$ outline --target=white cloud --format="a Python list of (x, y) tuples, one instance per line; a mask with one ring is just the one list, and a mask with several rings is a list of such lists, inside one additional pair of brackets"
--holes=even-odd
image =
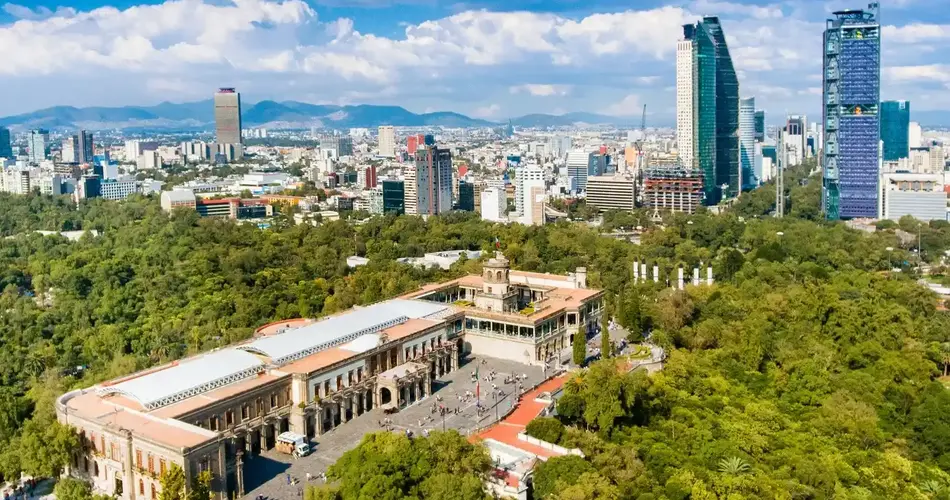
[(473, 116), (483, 118), (491, 118), (496, 117), (501, 109), (498, 104), (492, 104), (482, 107), (475, 109), (472, 113)]
[(924, 41), (934, 41), (950, 39), (950, 25), (940, 25), (930, 24), (914, 23), (899, 27), (890, 25), (883, 27), (882, 40), (886, 40), (889, 43), (913, 44)]
[(883, 71), (885, 77), (890, 80), (896, 82), (923, 82), (928, 81), (946, 83), (950, 83), (950, 64), (932, 64), (928, 65), (886, 67)]
[(567, 85), (539, 84), (523, 84), (510, 87), (509, 92), (513, 94), (525, 93), (534, 96), (543, 97), (567, 95), (571, 91), (571, 86)]
[(644, 85), (652, 85), (657, 83), (661, 80), (661, 76), (652, 75), (654, 76), (642, 76), (636, 77), (632, 80), (637, 84)]
[(628, 94), (619, 101), (609, 105), (602, 110), (602, 113), (613, 116), (638, 116), (642, 114), (642, 104), (640, 101), (640, 96), (636, 94)]

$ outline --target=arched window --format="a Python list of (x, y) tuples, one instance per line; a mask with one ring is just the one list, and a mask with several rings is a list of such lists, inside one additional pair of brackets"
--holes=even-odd
[(145, 492), (144, 487), (144, 483), (142, 479), (139, 479), (139, 494), (144, 496)]
[(99, 468), (98, 463), (99, 462), (95, 461), (93, 463), (94, 472), (94, 476), (97, 477), (99, 476)]
[(157, 498), (157, 494), (156, 489), (154, 484), (151, 484), (150, 487), (151, 499), (154, 500)]

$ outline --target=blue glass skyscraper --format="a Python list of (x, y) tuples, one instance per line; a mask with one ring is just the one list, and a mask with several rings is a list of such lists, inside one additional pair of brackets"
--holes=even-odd
[(728, 184), (724, 197), (735, 197), (740, 191), (739, 130), (739, 83), (719, 18), (715, 16), (705, 16), (702, 22), (710, 34), (715, 44), (716, 57), (716, 180), (720, 185)]
[(834, 12), (834, 18), (827, 20), (823, 43), (823, 125), (825, 141), (823, 160), (823, 187), (822, 196), (823, 210), (828, 219), (839, 219), (877, 216), (879, 191), (878, 186), (878, 156), (880, 137), (880, 31), (878, 3), (871, 3), (867, 10), (846, 10)]
[(884, 161), (896, 161), (900, 159), (909, 157), (909, 140), (910, 106), (909, 101), (882, 101), (881, 106), (881, 139), (883, 143), (882, 157)]

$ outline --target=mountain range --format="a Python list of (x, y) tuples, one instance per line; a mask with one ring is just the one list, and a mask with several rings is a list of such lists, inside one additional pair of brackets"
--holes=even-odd
[[(243, 127), (282, 128), (369, 128), (385, 125), (414, 127), (433, 126), (458, 127), (497, 127), (506, 123), (474, 118), (452, 112), (433, 112), (417, 114), (398, 106), (364, 105), (318, 105), (294, 101), (279, 102), (266, 100), (245, 107), (242, 111)], [(200, 130), (213, 128), (213, 100), (205, 100), (191, 103), (162, 103), (154, 106), (92, 107), (79, 108), (68, 106), (56, 106), (27, 113), (0, 118), (0, 125), (15, 129), (45, 128), (50, 129), (132, 129)], [(588, 113), (569, 113), (564, 115), (533, 114), (511, 119), (513, 125), (520, 127), (547, 127), (568, 126), (580, 123), (593, 124), (633, 124), (628, 120), (611, 116)]]

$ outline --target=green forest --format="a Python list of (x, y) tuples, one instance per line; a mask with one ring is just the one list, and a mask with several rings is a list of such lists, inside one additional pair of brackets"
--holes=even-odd
[[(940, 381), (950, 362), (950, 319), (936, 296), (917, 283), (915, 245), (900, 234), (920, 232), (921, 254), (941, 274), (940, 258), (950, 247), (950, 223), (901, 220), (868, 233), (821, 221), (805, 202), (815, 195), (815, 183), (792, 182), (788, 218), (767, 217), (775, 195), (769, 186), (748, 194), (725, 214), (672, 215), (656, 226), (644, 212), (605, 214), (603, 227), (563, 222), (537, 227), (486, 223), (473, 214), (453, 213), (424, 221), (417, 217), (375, 217), (358, 226), (340, 221), (314, 225), (275, 224), (271, 230), (184, 213), (163, 214), (156, 199), (136, 198), (121, 203), (93, 200), (77, 205), (62, 197), (0, 195), (0, 474), (54, 475), (69, 456), (76, 436), (54, 423), (52, 400), (61, 392), (249, 337), (256, 326), (278, 319), (317, 316), (392, 297), (425, 283), (478, 271), (479, 262), (460, 262), (448, 271), (415, 269), (395, 263), (395, 258), (448, 249), (493, 249), (496, 237), (515, 269), (560, 273), (587, 266), (589, 285), (609, 291), (612, 315), (638, 340), (647, 335), (670, 354), (663, 371), (651, 377), (619, 371), (611, 360), (597, 362), (574, 376), (560, 402), (558, 420), (542, 427), (561, 445), (583, 449), (586, 458), (551, 459), (537, 467), (535, 496), (560, 499), (813, 498), (950, 498), (950, 395)], [(479, 485), (492, 467), (483, 451), (450, 432), (412, 441), (372, 434), (330, 469), (331, 487), (308, 490), (310, 498), (483, 498)], [(717, 285), (678, 292), (666, 286), (632, 283), (633, 260), (659, 264), (663, 282), (680, 266), (713, 265)], [(647, 228), (637, 244), (604, 235), (612, 229), (639, 225)], [(33, 231), (95, 229), (101, 233), (75, 242)], [(371, 258), (370, 265), (348, 270), (344, 259), (353, 253)]]

